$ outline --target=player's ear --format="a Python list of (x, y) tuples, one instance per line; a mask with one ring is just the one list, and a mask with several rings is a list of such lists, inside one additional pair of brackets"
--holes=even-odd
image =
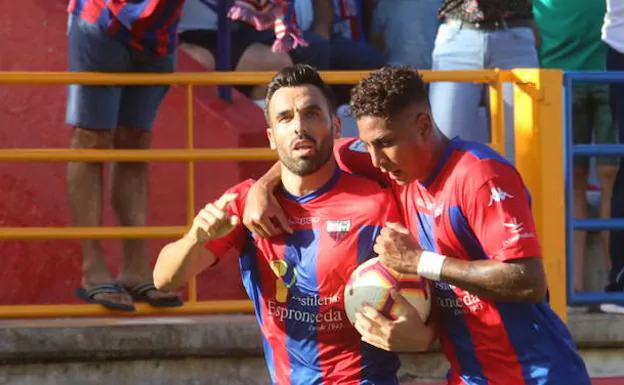
[(267, 136), (269, 143), (270, 147), (272, 150), (276, 150), (277, 146), (276, 146), (273, 134), (273, 131), (271, 127), (268, 127), (266, 130)]
[(334, 139), (336, 139), (341, 138), (342, 134), (342, 122), (340, 118), (337, 114), (333, 114), (335, 115), (332, 115), (332, 123), (333, 135)]
[(432, 135), (433, 131), (433, 121), (431, 115), (428, 111), (422, 111), (417, 113), (414, 119), (414, 123), (417, 127), (417, 131), (422, 139), (426, 139)]

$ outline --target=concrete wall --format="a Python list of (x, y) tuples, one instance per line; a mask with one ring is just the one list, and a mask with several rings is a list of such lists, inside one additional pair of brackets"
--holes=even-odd
[[(0, 384), (25, 385), (84, 385), (99, 384), (140, 385), (193, 384), (268, 385), (268, 377), (262, 356), (262, 348), (259, 331), (252, 316), (243, 315), (226, 316), (182, 317), (123, 319), (82, 319), (23, 321), (0, 321)], [(624, 317), (595, 314), (571, 314), (569, 324), (570, 330), (581, 351), (593, 377), (624, 376)], [(412, 383), (424, 380), (442, 381), (448, 367), (443, 356), (435, 350), (425, 354), (403, 354), (400, 376), (402, 383)]]

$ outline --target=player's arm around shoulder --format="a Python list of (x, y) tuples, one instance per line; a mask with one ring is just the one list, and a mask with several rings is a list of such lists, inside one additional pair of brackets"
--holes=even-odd
[[(232, 232), (239, 226), (239, 218), (234, 212), (238, 210), (227, 209), (229, 204), (231, 207), (240, 194), (236, 192), (226, 192), (217, 200), (208, 204), (197, 214), (189, 231), (179, 239), (164, 246), (159, 254), (153, 273), (154, 285), (160, 289), (173, 289), (183, 285), (191, 278), (217, 262), (220, 252), (214, 253), (214, 249), (225, 252), (233, 246)], [(209, 242), (218, 243), (212, 248), (206, 247)]]
[(334, 146), (334, 156), (339, 167), (342, 170), (355, 175), (359, 175), (367, 179), (373, 180), (382, 185), (387, 186), (391, 184), (390, 180), (387, 175), (382, 172), (373, 165), (370, 155), (364, 142), (356, 138), (340, 138), (335, 141)]

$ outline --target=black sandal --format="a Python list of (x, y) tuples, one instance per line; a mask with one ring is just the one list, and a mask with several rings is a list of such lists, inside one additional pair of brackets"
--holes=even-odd
[(98, 294), (120, 294), (126, 292), (121, 286), (115, 283), (105, 283), (96, 285), (90, 288), (78, 288), (74, 290), (74, 294), (80, 299), (91, 304), (98, 304), (110, 310), (132, 312), (136, 310), (133, 305), (124, 304), (104, 299), (95, 299), (94, 297)]
[(152, 291), (158, 291), (158, 289), (154, 286), (153, 282), (148, 282), (144, 283), (140, 283), (131, 287), (124, 287), (132, 297), (134, 301), (147, 303), (154, 307), (178, 307), (183, 306), (184, 303), (181, 298), (177, 297), (167, 298), (154, 298), (149, 296), (148, 293)]

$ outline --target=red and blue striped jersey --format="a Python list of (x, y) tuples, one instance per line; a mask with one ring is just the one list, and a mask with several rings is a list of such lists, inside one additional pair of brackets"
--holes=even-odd
[(364, 37), (362, 23), (362, 0), (333, 0), (333, 5), (335, 12), (335, 19), (333, 28), (334, 32), (342, 36), (347, 39), (354, 40), (364, 40)]
[[(345, 173), (339, 169), (325, 186), (304, 196), (295, 197), (282, 190), (277, 196), (295, 233), (266, 239), (252, 236), (243, 226), (239, 226), (224, 238), (209, 242), (205, 246), (219, 259), (233, 249), (240, 255), (240, 270), (244, 286), (254, 306), (257, 320), (262, 332), (265, 358), (273, 384), (284, 385), (318, 385), (322, 384), (359, 385), (398, 385), (397, 373), (400, 363), (397, 355), (374, 347), (361, 341), (361, 337), (345, 314), (343, 292), (351, 274), (358, 265), (374, 256), (373, 245), (379, 232), (386, 221), (400, 221), (400, 215), (394, 198), (389, 190), (381, 188), (376, 182)], [(246, 181), (229, 190), (238, 193), (238, 199), (227, 207), (230, 213), (242, 217), (247, 192), (252, 182)]]
[(159, 56), (165, 56), (175, 51), (177, 43), (177, 28), (184, 0), (69, 0), (68, 12), (79, 17), (87, 22), (100, 24), (112, 37), (127, 44), (137, 50), (150, 52)]
[[(542, 257), (530, 206), (530, 197), (517, 170), (501, 156), (486, 145), (454, 138), (450, 143), (430, 177), (424, 182), (416, 181), (404, 186), (392, 185), (406, 224), (423, 249), (459, 259), (509, 261), (521, 258)], [(590, 385), (591, 383), (584, 364), (566, 327), (546, 302), (534, 304), (502, 302), (480, 297), (460, 288), (441, 282), (435, 282), (434, 289), (442, 349), (451, 364), (449, 385), (521, 385), (538, 384), (561, 385)], [(380, 178), (379, 172), (372, 170), (371, 159), (359, 140), (352, 139), (336, 144), (336, 156), (342, 168), (375, 178)]]

